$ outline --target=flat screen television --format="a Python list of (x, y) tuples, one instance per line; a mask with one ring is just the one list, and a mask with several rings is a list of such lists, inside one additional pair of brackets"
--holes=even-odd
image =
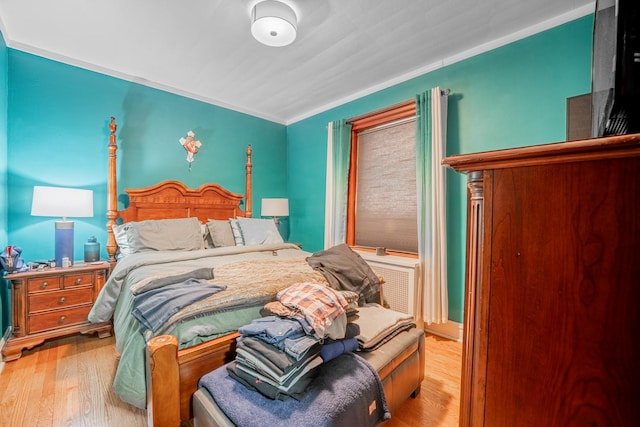
[(597, 0), (594, 21), (592, 67), (592, 136), (597, 137), (640, 132), (640, 0)]

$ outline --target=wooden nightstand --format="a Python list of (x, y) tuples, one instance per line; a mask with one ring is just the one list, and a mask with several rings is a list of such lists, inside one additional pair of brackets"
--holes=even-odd
[(44, 340), (76, 333), (97, 333), (100, 338), (111, 336), (111, 326), (109, 322), (96, 324), (90, 323), (86, 318), (105, 282), (109, 271), (109, 264), (105, 262), (96, 264), (80, 263), (72, 267), (63, 268), (59, 267), (51, 268), (41, 271), (32, 271), (8, 274), (4, 277), (11, 282), (12, 333), (2, 351), (5, 362), (21, 358), (23, 349), (29, 349), (44, 342)]

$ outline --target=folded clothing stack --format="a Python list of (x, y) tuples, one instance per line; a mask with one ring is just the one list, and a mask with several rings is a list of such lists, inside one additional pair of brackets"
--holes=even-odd
[(352, 325), (348, 327), (346, 313), (349, 302), (341, 293), (323, 285), (308, 283), (299, 283), (288, 288), (277, 295), (279, 307), (271, 307), (272, 312), (277, 311), (279, 315), (269, 315), (255, 320), (239, 329), (240, 336), (237, 340), (236, 359), (227, 365), (228, 374), (245, 386), (273, 399), (285, 400), (290, 397), (300, 400), (317, 373), (315, 369), (320, 365), (346, 352), (352, 352), (358, 349), (358, 342), (355, 337), (360, 330)]
[(319, 339), (306, 334), (298, 321), (274, 316), (267, 316), (253, 321), (239, 329), (241, 335), (238, 339), (236, 351), (236, 359), (227, 366), (229, 375), (247, 387), (255, 390), (270, 398), (283, 400), (289, 397), (300, 398), (315, 375), (314, 368), (321, 364)]

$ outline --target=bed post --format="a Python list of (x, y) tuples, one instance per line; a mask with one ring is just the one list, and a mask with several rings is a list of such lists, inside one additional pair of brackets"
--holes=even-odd
[(167, 335), (162, 335), (151, 339), (147, 342), (147, 416), (148, 426), (159, 427), (176, 427), (181, 424), (180, 409), (180, 378), (178, 358), (178, 341), (175, 336)]
[(249, 144), (246, 153), (247, 153), (246, 172), (246, 176), (245, 180), (246, 184), (245, 199), (246, 197), (245, 206), (245, 214), (248, 218), (252, 217), (252, 159), (251, 157), (252, 153), (252, 149)]
[(110, 135), (108, 149), (108, 177), (107, 184), (108, 188), (107, 197), (107, 211), (106, 213), (107, 221), (106, 225), (108, 236), (106, 247), (108, 255), (108, 260), (112, 270), (116, 262), (115, 255), (117, 250), (117, 246), (112, 226), (116, 225), (117, 209), (117, 190), (116, 167), (116, 153), (117, 147), (115, 134), (117, 127), (114, 117), (111, 117), (109, 125)]

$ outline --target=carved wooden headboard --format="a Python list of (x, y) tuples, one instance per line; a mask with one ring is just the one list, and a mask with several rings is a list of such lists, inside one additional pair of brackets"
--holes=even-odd
[[(112, 227), (117, 224), (116, 219), (120, 218), (124, 222), (154, 219), (166, 219), (196, 217), (204, 224), (209, 219), (225, 219), (239, 217), (252, 217), (252, 163), (251, 159), (252, 149), (249, 144), (246, 153), (245, 196), (231, 192), (216, 184), (205, 184), (197, 189), (190, 189), (180, 182), (171, 180), (162, 182), (146, 188), (125, 190), (129, 198), (129, 205), (121, 211), (117, 211), (117, 198), (116, 155), (117, 147), (115, 134), (117, 127), (115, 120), (112, 116), (109, 126), (110, 134), (108, 149), (108, 160), (107, 223), (108, 240), (106, 246), (110, 264), (114, 266), (116, 259), (117, 245)], [(247, 199), (244, 210), (240, 208), (243, 199)]]

